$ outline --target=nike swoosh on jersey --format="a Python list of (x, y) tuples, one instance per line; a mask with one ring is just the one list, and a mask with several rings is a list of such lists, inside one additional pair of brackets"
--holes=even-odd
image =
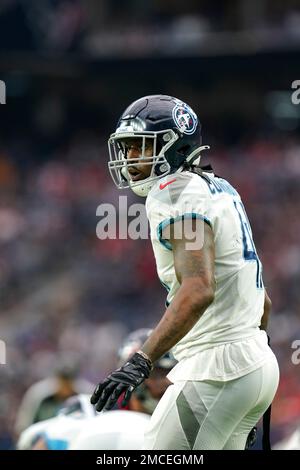
[(160, 190), (164, 189), (166, 186), (176, 181), (176, 178), (174, 178), (174, 179), (165, 183), (161, 183), (159, 186)]

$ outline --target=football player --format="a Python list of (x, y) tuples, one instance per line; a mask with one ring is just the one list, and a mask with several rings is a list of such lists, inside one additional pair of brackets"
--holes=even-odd
[(64, 404), (57, 416), (33, 424), (26, 429), (21, 433), (17, 443), (17, 450), (67, 450), (70, 443), (81, 430), (83, 422), (96, 416), (95, 408), (90, 403), (90, 396), (86, 394), (80, 394), (69, 398)]
[(129, 187), (138, 195), (147, 197), (146, 208), (151, 230), (151, 237), (159, 278), (168, 291), (166, 310), (158, 324), (142, 346), (126, 363), (97, 386), (91, 399), (97, 410), (110, 409), (124, 392), (124, 404), (134, 391), (150, 374), (154, 363), (171, 348), (178, 363), (167, 376), (173, 384), (168, 387), (152, 416), (145, 443), (145, 449), (244, 449), (248, 434), (272, 402), (278, 385), (279, 375), (277, 360), (268, 345), (265, 329), (271, 304), (262, 280), (262, 266), (253, 241), (251, 228), (240, 195), (230, 183), (214, 174), (213, 169), (200, 167), (201, 153), (207, 146), (201, 146), (201, 125), (196, 114), (189, 105), (173, 97), (162, 95), (152, 95), (138, 99), (125, 110), (109, 140), (109, 170), (118, 189)]

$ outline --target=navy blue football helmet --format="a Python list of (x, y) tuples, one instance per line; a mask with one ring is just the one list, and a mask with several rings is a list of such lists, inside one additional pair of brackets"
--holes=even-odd
[[(177, 362), (172, 353), (169, 351), (160, 358), (154, 362), (150, 377), (143, 382), (133, 393), (143, 406), (145, 412), (152, 414), (166, 388), (167, 388), (168, 382), (166, 378), (167, 373), (177, 364)], [(140, 328), (130, 333), (125, 339), (118, 352), (119, 362), (120, 366), (124, 364), (133, 354), (139, 350), (150, 335), (153, 330), (148, 328)], [(157, 381), (161, 384), (163, 384), (161, 390), (161, 396), (153, 395), (153, 390), (148, 382), (151, 381)]]
[[(119, 120), (116, 130), (110, 137), (108, 142), (110, 158), (108, 165), (113, 180), (119, 189), (130, 187), (137, 195), (146, 196), (156, 181), (169, 173), (174, 173), (186, 162), (192, 163), (199, 158), (201, 150), (207, 147), (201, 147), (201, 125), (195, 113), (190, 106), (178, 99), (167, 95), (149, 95), (141, 98), (131, 104), (124, 112)], [(137, 162), (128, 161), (125, 141), (129, 138), (141, 138), (141, 154), (139, 159), (140, 163), (151, 165), (151, 172), (149, 177), (139, 181), (132, 181), (128, 168), (137, 166)], [(145, 155), (146, 141), (152, 140), (152, 157)]]

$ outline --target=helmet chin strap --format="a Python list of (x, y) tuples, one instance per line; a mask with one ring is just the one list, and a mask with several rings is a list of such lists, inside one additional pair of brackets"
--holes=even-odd
[(128, 183), (131, 190), (137, 195), (141, 197), (146, 197), (155, 182), (155, 181), (145, 182), (138, 185), (136, 185), (132, 184), (127, 168), (125, 168), (125, 167), (121, 169), (121, 173), (124, 178)]
[(137, 195), (142, 197), (146, 197), (154, 185), (157, 181), (157, 179), (147, 182), (146, 180), (143, 184), (135, 185), (131, 185), (129, 182), (130, 189)]
[(128, 183), (131, 190), (137, 195), (141, 197), (146, 197), (156, 182), (159, 178), (159, 175), (158, 177), (153, 179), (153, 176), (150, 176), (151, 180), (147, 182), (148, 178), (145, 179), (145, 181), (142, 181), (137, 184), (131, 181), (127, 168), (126, 169), (125, 167), (121, 169), (121, 173)]
[[(159, 162), (160, 155), (157, 155), (158, 161), (154, 161), (152, 166), (151, 175), (143, 180), (137, 184), (131, 181), (130, 179), (126, 178), (129, 184), (130, 189), (137, 195), (142, 197), (146, 197), (152, 188), (156, 183), (159, 179), (165, 176), (170, 173), (170, 164), (166, 161)], [(155, 174), (155, 167), (160, 164), (160, 170), (165, 172), (161, 175)], [(124, 173), (123, 174), (124, 177)]]

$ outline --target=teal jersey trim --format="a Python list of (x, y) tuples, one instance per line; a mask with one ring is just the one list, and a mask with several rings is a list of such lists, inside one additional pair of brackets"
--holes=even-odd
[(195, 220), (198, 219), (202, 220), (206, 223), (211, 227), (212, 227), (210, 220), (206, 217), (202, 215), (194, 213), (186, 213), (182, 215), (173, 218), (166, 219), (159, 224), (157, 228), (157, 236), (160, 243), (166, 248), (170, 251), (172, 251), (172, 247), (170, 243), (162, 238), (162, 234), (164, 229), (169, 225), (173, 224), (178, 221), (186, 219), (191, 219)]

